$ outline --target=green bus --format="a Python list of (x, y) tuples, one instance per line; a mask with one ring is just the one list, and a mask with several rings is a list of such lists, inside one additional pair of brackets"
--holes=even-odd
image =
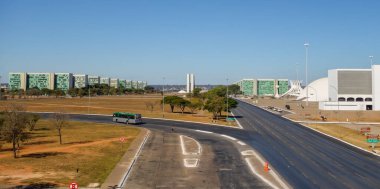
[(141, 114), (130, 113), (124, 112), (116, 112), (114, 113), (113, 114), (113, 122), (116, 122), (130, 124), (128, 123), (134, 124), (138, 124), (142, 123), (142, 121)]

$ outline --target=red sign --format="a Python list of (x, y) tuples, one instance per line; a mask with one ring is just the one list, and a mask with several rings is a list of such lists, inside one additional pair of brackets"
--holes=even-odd
[(70, 189), (78, 189), (78, 184), (74, 182), (72, 182), (69, 186)]
[(365, 137), (367, 137), (367, 139), (380, 139), (380, 136), (378, 135), (373, 134), (369, 134)]
[(125, 140), (125, 137), (120, 137), (119, 141), (120, 139), (120, 142), (125, 142), (126, 138)]
[(372, 130), (371, 129), (370, 127), (362, 127), (364, 128), (360, 128), (360, 132), (363, 133), (368, 133)]

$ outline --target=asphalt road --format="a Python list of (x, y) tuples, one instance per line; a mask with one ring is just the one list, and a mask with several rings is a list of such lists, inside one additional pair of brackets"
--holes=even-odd
[(248, 143), (265, 157), (285, 179), (289, 184), (296, 188), (380, 188), (380, 175), (378, 174), (380, 169), (380, 158), (376, 156), (362, 151), (312, 131), (311, 130), (291, 121), (241, 101), (238, 108), (233, 111), (236, 116), (241, 116), (242, 118), (238, 119), (248, 134)]
[[(144, 119), (146, 123), (141, 127), (168, 129), (171, 127), (178, 128), (197, 129), (210, 131), (217, 133), (229, 135), (245, 142), (262, 154), (269, 162), (292, 187), (299, 188), (380, 188), (380, 157), (367, 153), (343, 143), (317, 133), (296, 123), (290, 121), (281, 117), (246, 103), (240, 102), (237, 108), (232, 110), (245, 130), (199, 124), (151, 119)], [(110, 122), (111, 118), (106, 116), (71, 115), (71, 119), (85, 121)], [(238, 177), (249, 173), (245, 171), (231, 176)], [(230, 151), (231, 154), (239, 152)], [(221, 148), (220, 150), (224, 151), (227, 149)]]
[[(220, 137), (212, 135), (199, 133), (189, 129), (176, 128), (172, 133), (169, 127), (163, 126), (159, 126), (151, 124), (147, 124), (143, 126), (147, 126), (153, 133), (145, 145), (141, 154), (132, 170), (131, 174), (128, 178), (125, 188), (218, 188), (234, 188), (238, 189), (243, 188), (270, 188), (251, 174), (241, 157), (239, 152), (231, 142), (225, 140)], [(202, 145), (202, 152), (200, 159), (199, 166), (195, 168), (187, 168), (183, 166), (183, 157), (179, 141), (179, 134), (189, 136), (197, 140)]]

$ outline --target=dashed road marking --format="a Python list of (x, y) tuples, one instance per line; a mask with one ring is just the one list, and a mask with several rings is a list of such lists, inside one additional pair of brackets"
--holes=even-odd
[(243, 146), (244, 146), (246, 145), (247, 144), (241, 141), (238, 141), (237, 143)]
[(212, 134), (214, 132), (200, 130), (196, 130), (194, 131), (205, 133)]
[(235, 141), (236, 140), (238, 140), (236, 138), (226, 135), (222, 134), (221, 136), (228, 138)]

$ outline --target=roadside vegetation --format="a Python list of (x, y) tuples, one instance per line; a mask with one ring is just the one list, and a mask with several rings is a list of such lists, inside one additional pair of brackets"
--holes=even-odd
[[(103, 183), (109, 174), (125, 152), (127, 151), (131, 143), (140, 134), (140, 129), (136, 128), (115, 126), (111, 124), (107, 124), (80, 122), (67, 121), (62, 131), (62, 145), (60, 142), (56, 126), (51, 119), (42, 119), (37, 121), (32, 131), (26, 126), (21, 128), (21, 121), (12, 125), (8, 112), (4, 112), (1, 116), (1, 137), (0, 141), (2, 145), (0, 149), (0, 186), (16, 186), (20, 185), (27, 186), (62, 186), (66, 187), (70, 182), (74, 181), (78, 182), (81, 187), (85, 187), (91, 183)], [(11, 140), (8, 133), (12, 129), (17, 130), (18, 135)], [(13, 142), (18, 149), (16, 159), (13, 152)], [(122, 145), (119, 139), (125, 136), (126, 140)], [(25, 116), (25, 119), (32, 114), (23, 114), (25, 115), (18, 114), (18, 116)], [(29, 137), (21, 139), (25, 133)]]

